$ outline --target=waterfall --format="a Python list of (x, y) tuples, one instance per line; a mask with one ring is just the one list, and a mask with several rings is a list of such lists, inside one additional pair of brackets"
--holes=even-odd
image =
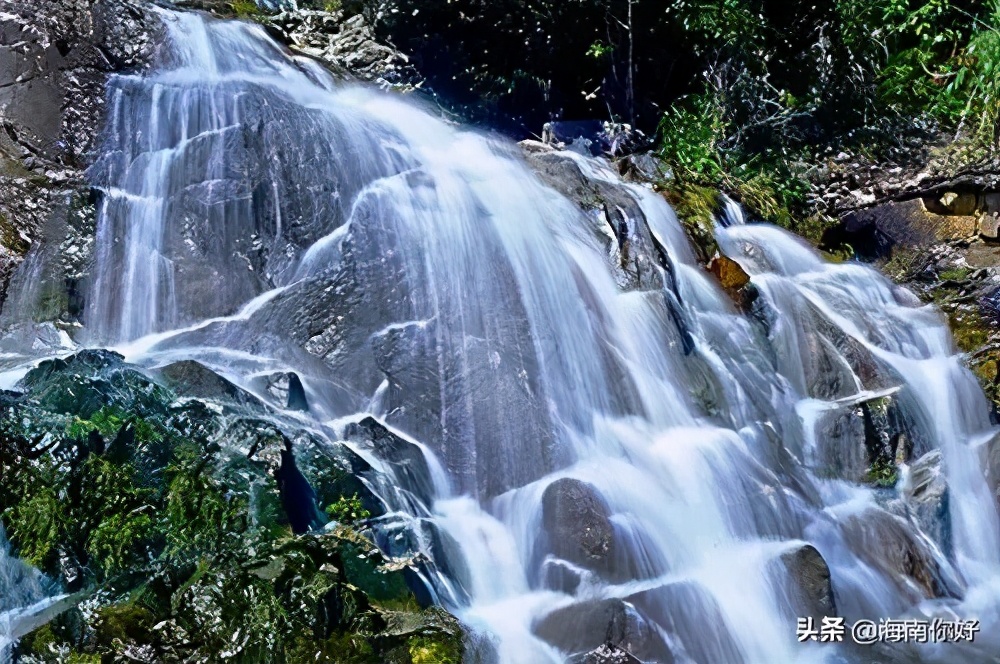
[[(161, 66), (149, 74), (112, 76), (102, 154), (89, 172), (100, 197), (95, 269), (84, 320), (89, 345), (112, 345), (148, 368), (192, 357), (251, 390), (260, 373), (291, 370), (301, 377), (314, 426), (335, 440), (368, 414), (425, 450), (434, 479), (424, 491), (394, 492), (418, 481), (399, 472), (380, 488), (396, 527), (417, 529), (435, 562), (425, 573), (435, 597), (470, 626), (482, 661), (515, 664), (561, 662), (604, 643), (599, 616), (613, 615), (631, 649), (643, 661), (713, 664), (866, 661), (867, 653), (846, 643), (798, 643), (795, 619), (810, 612), (797, 562), (816, 550), (827, 563), (838, 614), (849, 620), (952, 614), (996, 627), (1000, 608), (1000, 521), (982, 470), (981, 450), (994, 435), (976, 379), (962, 366), (941, 316), (866, 266), (827, 263), (794, 237), (772, 226), (745, 223), (738, 206), (730, 205), (715, 235), (721, 251), (747, 271), (756, 300), (743, 312), (698, 263), (670, 206), (649, 188), (623, 182), (600, 161), (565, 155), (586, 177), (615, 188), (630, 202), (626, 224), (659, 258), (643, 263), (637, 284), (622, 287), (621, 257), (609, 257), (607, 225), (543, 183), (513, 144), (447, 124), (414, 102), (335, 80), (313, 62), (281, 51), (258, 26), (163, 11), (169, 41)], [(863, 441), (849, 431), (877, 402), (913, 448), (912, 461), (939, 452), (949, 492), (947, 542), (919, 528), (910, 503), (858, 482), (857, 468), (830, 473), (823, 460), (853, 458)], [(934, 572), (925, 589), (901, 575), (870, 546), (876, 540), (904, 550)], [(911, 650), (921, 661), (954, 662), (952, 652), (930, 645)], [(987, 651), (968, 651), (968, 661), (985, 660)]]

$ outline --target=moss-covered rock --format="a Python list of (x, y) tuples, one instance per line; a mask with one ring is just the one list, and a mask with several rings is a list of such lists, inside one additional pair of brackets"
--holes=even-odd
[[(229, 410), (211, 402), (182, 398), (112, 352), (86, 351), (70, 358), (45, 362), (24, 378), (20, 393), (0, 392), (0, 516), (16, 552), (69, 590), (81, 590), (82, 603), (20, 641), (18, 653), (22, 661), (171, 661), (380, 662), (460, 662), (463, 632), (454, 618), (437, 608), (421, 608), (409, 586), (417, 559), (390, 559), (342, 518), (323, 528), (320, 506), (355, 504), (356, 526), (361, 527), (366, 518), (349, 454), (273, 418), (255, 401)], [(290, 501), (285, 490), (292, 472), (306, 490)], [(303, 527), (295, 525), (297, 512), (317, 515)], [(297, 446), (309, 450), (300, 469), (293, 453)], [(331, 485), (315, 493), (309, 483), (327, 484)]]

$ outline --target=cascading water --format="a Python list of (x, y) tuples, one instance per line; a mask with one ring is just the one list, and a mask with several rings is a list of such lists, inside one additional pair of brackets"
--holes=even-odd
[[(105, 151), (90, 173), (101, 197), (94, 282), (84, 320), (91, 344), (116, 344), (133, 361), (150, 367), (192, 357), (253, 391), (260, 374), (292, 370), (303, 380), (313, 427), (335, 440), (369, 413), (427, 453), (429, 480), (384, 465), (389, 476), (377, 488), (390, 510), (382, 528), (405, 530), (435, 558), (425, 573), (435, 596), (476, 632), (478, 659), (516, 664), (560, 662), (601, 645), (613, 616), (629, 649), (643, 661), (717, 663), (866, 661), (867, 653), (844, 643), (797, 642), (796, 617), (808, 614), (798, 562), (815, 547), (829, 566), (837, 613), (848, 620), (950, 615), (983, 620), (983, 636), (967, 651), (927, 645), (903, 651), (913, 661), (990, 661), (1000, 647), (986, 626), (1000, 624), (1000, 541), (996, 508), (982, 471), (980, 450), (993, 436), (983, 395), (957, 358), (941, 317), (864, 266), (826, 264), (787, 233), (728, 214), (716, 236), (722, 251), (749, 272), (757, 296), (751, 317), (741, 313), (697, 262), (669, 205), (647, 188), (624, 184), (597, 161), (565, 156), (589, 178), (616, 188), (630, 202), (625, 226), (652, 257), (635, 283), (622, 288), (624, 257), (609, 258), (607, 225), (541, 183), (511, 145), (452, 127), (398, 98), (335, 82), (312, 62), (287, 56), (257, 27), (164, 12), (169, 39), (162, 67), (150, 75), (112, 78)], [(885, 401), (919, 457), (939, 449), (948, 486), (950, 535), (944, 542), (919, 529), (907, 502), (825, 472), (823, 460), (854, 455), (857, 440), (823, 427), (874, 400)], [(934, 574), (921, 586), (879, 552), (900, 546)]]

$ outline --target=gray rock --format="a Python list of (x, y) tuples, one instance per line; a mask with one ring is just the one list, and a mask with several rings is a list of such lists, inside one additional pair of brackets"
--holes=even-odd
[[(93, 212), (83, 172), (92, 161), (95, 141), (100, 135), (106, 101), (105, 86), (111, 73), (142, 68), (151, 60), (161, 23), (148, 5), (132, 0), (70, 0), (55, 3), (37, 0), (6, 3), (0, 18), (0, 122), (4, 127), (0, 141), (0, 304), (3, 308), (2, 324), (42, 318), (75, 317), (72, 293), (87, 269), (93, 242)], [(34, 258), (32, 274), (22, 275), (27, 296), (4, 307), (9, 280), (20, 275), (29, 248)]]
[(822, 556), (816, 548), (807, 544), (797, 548), (780, 556), (780, 561), (785, 567), (793, 585), (788, 598), (790, 604), (799, 616), (812, 616), (818, 621), (825, 616), (837, 616), (837, 609), (831, 581), (830, 570)]
[(1000, 509), (1000, 434), (992, 438), (980, 448), (980, 457), (982, 461), (982, 466), (985, 470), (986, 481), (992, 493), (997, 504), (998, 509)]
[(940, 449), (926, 454), (911, 465), (909, 471), (909, 479), (904, 488), (903, 495), (914, 519), (920, 527), (941, 549), (945, 554), (950, 556), (952, 551), (952, 535), (949, 506), (949, 492), (942, 467), (942, 459)]
[(696, 582), (685, 581), (667, 584), (629, 596), (626, 601), (634, 606), (653, 623), (659, 625), (671, 635), (671, 646), (680, 661), (702, 664), (741, 664), (745, 661), (741, 649), (729, 631), (726, 620), (713, 596)]
[[(557, 610), (542, 618), (533, 628), (536, 635), (571, 656), (573, 662), (601, 661), (594, 653), (603, 647), (612, 653), (619, 652), (636, 661), (672, 663), (673, 658), (668, 648), (653, 626), (649, 625), (637, 612), (634, 607), (619, 599), (605, 599), (580, 602)], [(617, 661), (611, 658), (602, 661)]]
[(588, 653), (578, 657), (571, 659), (572, 664), (641, 664), (641, 660), (621, 648), (605, 644)]
[(345, 439), (365, 446), (389, 466), (398, 485), (408, 490), (421, 499), (425, 505), (429, 505), (435, 495), (435, 489), (427, 459), (422, 450), (416, 444), (406, 440), (392, 432), (373, 417), (366, 417), (359, 422), (350, 424), (345, 431)]
[(257, 398), (197, 361), (191, 360), (184, 360), (159, 368), (153, 372), (165, 385), (181, 395), (258, 409), (262, 409), (263, 405)]
[(536, 143), (526, 142), (521, 144), (529, 164), (548, 185), (571, 200), (587, 213), (592, 232), (606, 243), (608, 264), (614, 269), (619, 287), (625, 290), (658, 290), (664, 286), (657, 267), (665, 265), (666, 258), (645, 224), (645, 218), (638, 204), (622, 188), (586, 175), (572, 157), (561, 151), (541, 149)]
[(317, 59), (336, 72), (398, 90), (412, 90), (422, 85), (422, 79), (405, 54), (379, 40), (374, 30), (363, 14), (350, 15), (342, 9), (331, 11), (301, 9), (288, 11), (263, 19), (282, 39), (293, 50)]
[(584, 568), (605, 573), (612, 573), (616, 552), (615, 533), (607, 504), (592, 485), (572, 478), (562, 478), (551, 483), (546, 489), (542, 498), (542, 523), (548, 535), (549, 547), (554, 555)]

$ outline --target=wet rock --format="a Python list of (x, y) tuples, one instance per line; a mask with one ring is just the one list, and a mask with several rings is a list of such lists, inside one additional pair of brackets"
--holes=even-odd
[[(634, 607), (617, 598), (611, 599), (585, 601), (558, 609), (547, 615), (534, 625), (533, 630), (536, 635), (569, 655), (572, 662), (602, 661), (593, 654), (603, 647), (610, 651), (609, 656), (615, 652), (620, 652), (636, 661), (653, 661), (668, 664), (674, 661), (669, 649), (657, 633), (655, 628), (647, 623), (636, 611)], [(603, 661), (617, 661), (612, 658)]]
[(1000, 510), (1000, 434), (992, 438), (980, 448), (980, 456), (985, 473), (987, 484), (996, 502), (998, 510)]
[(86, 350), (67, 358), (47, 360), (24, 376), (19, 388), (29, 391), (33, 399), (39, 406), (52, 412), (69, 413), (86, 420), (106, 405), (144, 416), (163, 416), (173, 398), (168, 391), (156, 384), (135, 367), (126, 364), (122, 356), (111, 351), (97, 350)]
[(304, 387), (300, 379), (297, 374), (291, 372), (289, 380), (287, 408), (291, 410), (308, 411), (309, 406)]
[(176, 362), (156, 370), (154, 374), (166, 385), (175, 391), (186, 396), (234, 404), (243, 407), (262, 408), (260, 401), (252, 395), (197, 361), (190, 360)]
[(575, 594), (584, 577), (584, 570), (562, 560), (554, 558), (549, 558), (543, 562), (541, 575), (542, 585), (547, 588), (570, 595)]
[[(740, 664), (745, 661), (740, 648), (730, 633), (725, 619), (715, 599), (701, 586), (694, 582), (687, 581), (668, 584), (629, 596), (626, 601), (634, 606), (652, 622), (663, 627), (671, 637), (672, 645), (678, 653), (683, 651), (689, 660), (698, 664)], [(706, 625), (712, 625), (711, 631), (706, 629)]]
[(869, 508), (862, 513), (848, 518), (841, 523), (844, 536), (848, 544), (858, 557), (887, 576), (897, 587), (901, 593), (916, 602), (926, 598), (960, 596), (962, 584), (948, 564), (911, 525), (903, 519), (877, 508)]
[(586, 219), (595, 235), (606, 244), (608, 264), (614, 269), (619, 287), (625, 290), (657, 290), (664, 285), (656, 267), (664, 265), (666, 259), (646, 226), (644, 215), (636, 202), (622, 188), (586, 174), (572, 156), (557, 150), (539, 150), (531, 143), (521, 144), (529, 164), (547, 184), (587, 213)]
[(77, 279), (87, 262), (92, 241), (92, 210), (86, 210), (88, 194), (83, 171), (92, 160), (95, 139), (99, 136), (106, 101), (105, 84), (112, 73), (142, 68), (150, 61), (161, 23), (149, 6), (130, 0), (108, 0), (52, 3), (39, 0), (6, 3), (0, 18), (0, 121), (5, 129), (0, 136), (0, 305), (4, 304), (8, 281), (22, 271), (29, 248), (37, 261), (46, 264), (46, 279), (35, 288), (35, 298), (3, 309), (5, 319), (29, 320), (37, 306), (56, 307), (55, 316), (72, 316), (67, 302), (72, 286), (63, 281)]
[(812, 616), (818, 621), (824, 616), (836, 616), (837, 610), (831, 580), (830, 570), (822, 556), (815, 547), (806, 544), (780, 556), (780, 561), (786, 568), (793, 585), (789, 602), (799, 616)]
[(949, 504), (949, 492), (942, 467), (942, 457), (939, 449), (924, 455), (910, 466), (908, 480), (904, 486), (903, 495), (914, 519), (920, 527), (941, 549), (949, 557), (952, 551), (952, 537)]
[(308, 411), (308, 401), (300, 378), (293, 372), (278, 372), (256, 377), (252, 382), (255, 389), (268, 395), (276, 406), (293, 410)]
[(350, 424), (345, 431), (346, 439), (365, 446), (372, 450), (377, 457), (385, 462), (400, 486), (409, 490), (422, 500), (428, 506), (436, 494), (429, 466), (423, 452), (416, 444), (406, 440), (390, 431), (386, 426), (369, 416), (356, 423)]
[(591, 570), (611, 572), (615, 556), (615, 535), (608, 505), (592, 485), (572, 478), (562, 478), (551, 483), (546, 489), (542, 498), (542, 522), (548, 536), (550, 549), (558, 557)]

